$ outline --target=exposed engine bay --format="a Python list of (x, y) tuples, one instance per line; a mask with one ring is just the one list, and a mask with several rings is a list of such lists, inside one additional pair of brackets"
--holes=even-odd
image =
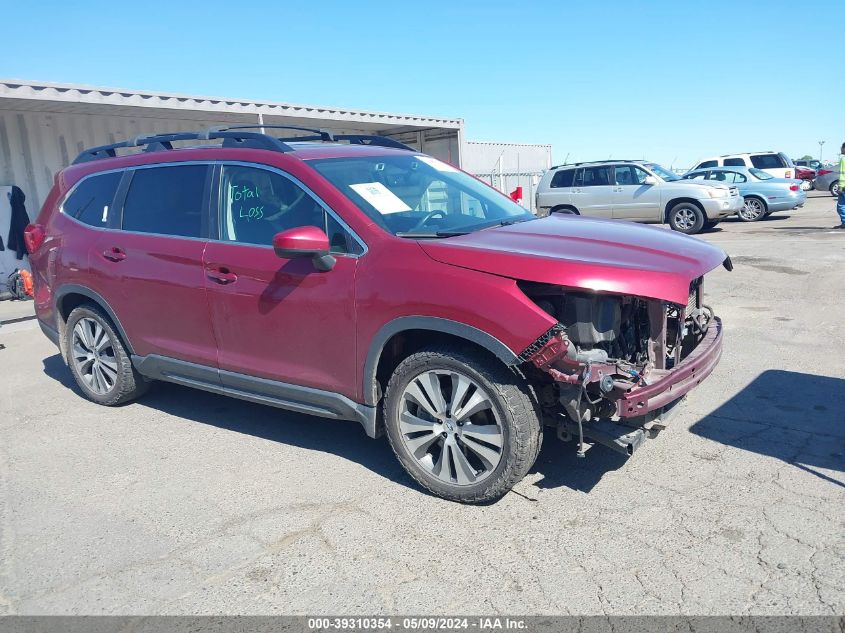
[(562, 440), (577, 435), (579, 442), (579, 455), (583, 455), (585, 435), (630, 455), (644, 436), (643, 431), (660, 425), (658, 418), (687, 391), (679, 389), (675, 398), (662, 393), (651, 402), (646, 398), (638, 400), (637, 394), (665, 378), (694, 351), (707, 335), (713, 316), (713, 311), (702, 303), (702, 277), (691, 281), (688, 303), (684, 305), (639, 297), (573, 291), (554, 285), (522, 282), (519, 288), (558, 323), (522, 354), (527, 373), (536, 389), (547, 420), (554, 420)]

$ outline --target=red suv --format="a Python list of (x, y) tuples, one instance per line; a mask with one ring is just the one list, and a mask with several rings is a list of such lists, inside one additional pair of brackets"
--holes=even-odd
[(540, 449), (544, 426), (555, 426), (561, 439), (577, 439), (579, 455), (596, 441), (630, 455), (669, 407), (712, 372), (722, 352), (722, 324), (702, 301), (702, 275), (730, 259), (707, 243), (655, 227), (561, 215), (538, 219), (506, 196), (460, 170), (388, 139), (309, 130), (287, 139), (239, 128), (215, 128), (201, 132), (151, 136), (88, 150), (60, 172), (38, 218), (25, 232), (34, 274), (37, 316), (44, 333), (58, 345), (82, 393), (92, 401), (114, 406), (138, 397), (152, 381), (163, 380), (312, 415), (358, 421), (372, 438), (385, 431), (396, 456), (414, 479), (439, 496), (468, 503), (499, 498), (529, 471)]

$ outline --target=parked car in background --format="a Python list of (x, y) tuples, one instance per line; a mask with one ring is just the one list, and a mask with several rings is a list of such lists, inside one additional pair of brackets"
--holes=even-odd
[(692, 169), (695, 170), (714, 167), (744, 167), (761, 169), (778, 178), (792, 178), (795, 172), (795, 168), (791, 160), (783, 152), (765, 151), (764, 152), (731, 154), (708, 158), (699, 161)]
[(827, 191), (834, 196), (838, 196), (841, 184), (839, 181), (839, 172), (836, 166), (824, 167), (819, 170), (814, 181), (814, 188), (819, 191)]
[(822, 166), (821, 161), (815, 159), (807, 160), (794, 160), (792, 161), (795, 166), (808, 167), (811, 169), (818, 171)]
[(744, 203), (736, 187), (714, 182), (689, 182), (657, 164), (644, 161), (629, 161), (615, 160), (555, 166), (542, 176), (537, 188), (536, 205), (539, 214), (552, 213), (564, 213), (651, 223), (668, 222), (673, 229), (686, 234), (694, 234), (739, 211)]
[(720, 182), (736, 186), (744, 200), (744, 206), (737, 214), (740, 219), (747, 222), (759, 220), (774, 212), (794, 209), (804, 205), (807, 196), (797, 180), (776, 178), (764, 171), (754, 168), (734, 167), (716, 168), (694, 170), (684, 175), (684, 179)]
[[(500, 498), (530, 470), (540, 451), (544, 424), (557, 426), (557, 437), (578, 437), (581, 456), (589, 439), (630, 456), (665, 410), (704, 380), (720, 360), (724, 329), (703, 295), (704, 276), (718, 266), (733, 267), (725, 253), (714, 245), (650, 227), (557, 215), (540, 220), (500, 192), (456, 168), (388, 138), (294, 128), (296, 137), (279, 138), (235, 127), (143, 137), (87, 150), (58, 175), (37, 219), (24, 231), (35, 283), (35, 309), (41, 329), (57, 345), (82, 395), (99, 405), (116, 406), (141, 396), (153, 380), (163, 380), (310, 415), (358, 421), (371, 438), (385, 433), (400, 463), (423, 487), (447, 499), (479, 503)], [(173, 149), (172, 141), (194, 141), (200, 146)]]
[(813, 189), (813, 182), (816, 176), (817, 172), (813, 169), (809, 167), (799, 166), (795, 165), (795, 179), (800, 180), (800, 186), (803, 191), (808, 191)]

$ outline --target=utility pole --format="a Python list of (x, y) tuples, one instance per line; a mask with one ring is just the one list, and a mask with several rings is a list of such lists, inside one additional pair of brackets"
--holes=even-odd
[(822, 159), (822, 149), (825, 142), (826, 141), (818, 141), (819, 147), (820, 145), (820, 151), (819, 160), (821, 163)]

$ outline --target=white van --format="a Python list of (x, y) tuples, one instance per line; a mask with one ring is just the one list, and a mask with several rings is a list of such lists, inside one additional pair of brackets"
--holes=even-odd
[(759, 169), (768, 173), (775, 177), (790, 179), (795, 177), (795, 167), (790, 158), (782, 152), (766, 151), (754, 153), (744, 153), (724, 155), (700, 160), (690, 171), (715, 167), (726, 167), (735, 166)]

